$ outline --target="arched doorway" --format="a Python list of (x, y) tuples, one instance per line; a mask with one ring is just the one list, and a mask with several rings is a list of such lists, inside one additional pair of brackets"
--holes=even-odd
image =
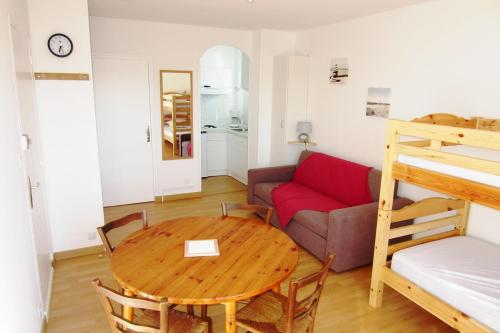
[(220, 45), (212, 47), (205, 51), (200, 60), (200, 117), (202, 159), (201, 157), (202, 177), (228, 175), (245, 184), (247, 183), (248, 158), (248, 113), (249, 91), (249, 57), (239, 49), (231, 46)]

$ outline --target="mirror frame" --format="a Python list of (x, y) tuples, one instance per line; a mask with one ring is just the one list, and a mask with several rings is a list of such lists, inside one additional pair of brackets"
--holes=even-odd
[[(194, 125), (193, 88), (193, 70), (166, 70), (160, 69), (160, 115), (161, 119), (160, 124), (161, 148), (162, 161), (188, 160), (194, 158), (195, 149), (194, 148)], [(164, 122), (162, 110), (163, 100), (163, 73), (174, 73), (189, 74), (190, 84), (191, 108), (191, 156), (183, 158), (182, 157), (169, 159), (164, 159), (164, 140), (165, 140), (163, 135), (164, 131)]]

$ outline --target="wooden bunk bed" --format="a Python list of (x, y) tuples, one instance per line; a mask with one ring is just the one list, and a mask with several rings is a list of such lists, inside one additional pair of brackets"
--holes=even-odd
[[(470, 203), (474, 203), (500, 210), (500, 188), (498, 182), (491, 184), (463, 178), (464, 173), (460, 172), (461, 177), (444, 170), (458, 168), (467, 172), (480, 173), (497, 181), (500, 174), (500, 162), (450, 152), (447, 146), (462, 145), (493, 151), (500, 152), (500, 120), (479, 118), (466, 119), (447, 114), (434, 114), (411, 121), (389, 120), (386, 141), (373, 266), (369, 304), (376, 308), (381, 306), (384, 284), (388, 285), (459, 331), (464, 332), (491, 332), (499, 329), (499, 321), (494, 319), (496, 328), (485, 324), (485, 320), (480, 321), (458, 309), (458, 305), (451, 306), (449, 299), (459, 295), (438, 296), (440, 290), (433, 294), (430, 290), (441, 288), (437, 279), (448, 275), (455, 279), (453, 270), (440, 271), (441, 267), (451, 264), (452, 260), (444, 259), (445, 263), (432, 266), (432, 261), (441, 258), (452, 258), (457, 262), (476, 264), (470, 253), (480, 250), (468, 251), (455, 243), (456, 253), (447, 252), (441, 255), (437, 247), (447, 250), (448, 243), (473, 240), (475, 248), (485, 246), (493, 249), (495, 265), (499, 263), (498, 259), (500, 247), (468, 237), (460, 237), (466, 234)], [(408, 183), (449, 196), (450, 198), (437, 197), (424, 199), (398, 210), (393, 210), (392, 206), (396, 180)], [(424, 258), (422, 266), (412, 266), (415, 274), (411, 281), (409, 270), (400, 268), (396, 273), (396, 260), (402, 263), (404, 258)], [(391, 224), (399, 221), (432, 216), (432, 220), (392, 229)], [(389, 244), (390, 240), (397, 237), (412, 235), (432, 231), (430, 235), (395, 244)], [(500, 280), (498, 276), (500, 266), (495, 268), (494, 289), (495, 295), (494, 304), (500, 305)], [(425, 165), (439, 164), (441, 169), (416, 166), (406, 158), (423, 160)], [(440, 277), (427, 276), (427, 264), (431, 275), (439, 271)], [(423, 279), (436, 285), (427, 288), (424, 284)], [(443, 287), (455, 288), (454, 284), (447, 281)], [(493, 311), (493, 319), (499, 313), (500, 309), (496, 307)], [(485, 313), (491, 313), (482, 309), (476, 309)], [(442, 227), (449, 227), (445, 232)], [(473, 276), (479, 271), (472, 271)]]
[(162, 131), (163, 139), (172, 145), (174, 157), (188, 157), (192, 154), (183, 154), (182, 143), (185, 142), (191, 142), (192, 128), (192, 109), (191, 96), (186, 94), (181, 94), (173, 92), (166, 92), (162, 98), (162, 113), (164, 121)]

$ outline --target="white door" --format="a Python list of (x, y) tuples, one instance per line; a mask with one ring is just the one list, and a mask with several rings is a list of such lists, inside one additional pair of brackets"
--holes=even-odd
[(43, 171), (37, 114), (35, 107), (35, 96), (29, 42), (27, 35), (11, 25), (11, 37), (16, 83), (16, 89), (20, 118), (20, 127), (23, 134), (23, 160), (26, 176), (27, 204), (31, 209), (31, 229), (35, 246), (38, 275), (38, 281), (41, 295), (42, 313), (48, 311), (49, 287), (52, 271), (51, 255), (52, 251), (50, 236), (50, 230), (48, 225), (43, 176)]
[(107, 57), (93, 57), (94, 88), (101, 176), (102, 182), (103, 202), (104, 206), (109, 206), (154, 201), (153, 166), (151, 140), (149, 74), (149, 63), (145, 60), (111, 58)]

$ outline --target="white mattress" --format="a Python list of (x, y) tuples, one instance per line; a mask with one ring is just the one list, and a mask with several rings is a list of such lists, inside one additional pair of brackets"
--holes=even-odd
[[(464, 168), (426, 160), (416, 157), (404, 155), (399, 155), (398, 160), (399, 162), (407, 164), (429, 170), (478, 182), (489, 185), (500, 187), (500, 176)], [(466, 146), (451, 146), (447, 147), (443, 147), (442, 151), (454, 154), (463, 155), (476, 158), (480, 158), (492, 161), (500, 162), (500, 151), (496, 151)]]
[[(163, 133), (164, 139), (171, 141), (173, 140), (173, 132), (172, 128), (169, 124), (165, 124), (163, 129)], [(178, 126), (177, 128), (176, 135), (178, 136), (191, 133), (190, 128), (190, 126)]]
[(173, 138), (173, 134), (172, 127), (166, 124), (165, 123), (163, 130), (163, 134), (164, 138), (170, 140), (171, 142)]
[(454, 237), (428, 243), (398, 251), (393, 255), (391, 269), (445, 302), (497, 332), (500, 332), (500, 247), (486, 242), (469, 237)]

